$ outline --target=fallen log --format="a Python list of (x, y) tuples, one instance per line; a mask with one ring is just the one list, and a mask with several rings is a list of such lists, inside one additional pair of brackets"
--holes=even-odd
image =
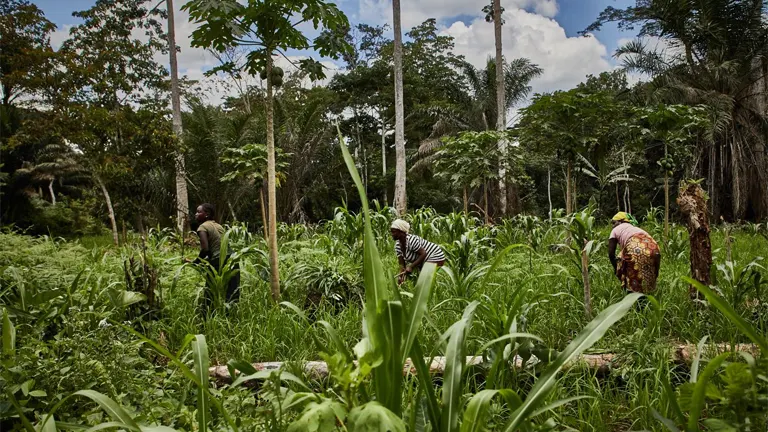
[[(600, 354), (582, 354), (565, 366), (569, 368), (581, 366), (593, 369), (610, 368), (614, 361), (619, 359), (622, 355), (613, 353), (604, 353)], [(752, 344), (716, 344), (706, 346), (705, 353), (711, 355), (729, 351), (749, 353), (754, 356), (759, 355), (759, 348)], [(690, 364), (696, 355), (697, 345), (678, 345), (670, 348), (670, 362)], [(313, 378), (325, 378), (329, 373), (326, 362), (320, 361), (305, 361), (303, 365), (304, 373)], [(230, 382), (231, 378), (228, 367), (223, 365), (209, 367), (209, 375), (219, 382)], [(429, 370), (431, 375), (441, 375), (445, 372), (446, 357), (425, 358), (429, 365)], [(262, 371), (279, 370), (289, 362), (261, 362), (252, 364), (255, 370)], [(482, 356), (467, 356), (465, 360), (465, 366), (475, 366), (482, 365), (484, 360)], [(403, 368), (403, 375), (415, 375), (416, 371), (409, 357)], [(518, 355), (515, 359), (515, 367), (522, 368), (522, 359)], [(527, 364), (534, 364), (540, 362), (534, 355)]]

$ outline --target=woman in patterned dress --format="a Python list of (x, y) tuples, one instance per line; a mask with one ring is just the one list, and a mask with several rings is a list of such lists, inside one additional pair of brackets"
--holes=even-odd
[[(661, 256), (659, 248), (655, 240), (645, 231), (635, 226), (636, 222), (632, 216), (624, 212), (619, 212), (612, 219), (613, 228), (608, 241), (608, 250), (609, 258), (623, 287), (627, 292), (650, 293), (655, 291), (660, 268)], [(618, 259), (616, 255), (617, 246), (621, 247), (621, 252)]]
[(421, 268), (425, 262), (435, 263), (439, 267), (443, 265), (445, 261), (445, 256), (442, 250), (439, 246), (420, 237), (409, 233), (410, 225), (405, 221), (401, 219), (396, 219), (391, 226), (391, 234), (395, 242), (395, 251), (399, 261), (400, 267), (400, 272), (398, 276), (398, 283), (402, 284), (408, 276), (416, 268)]

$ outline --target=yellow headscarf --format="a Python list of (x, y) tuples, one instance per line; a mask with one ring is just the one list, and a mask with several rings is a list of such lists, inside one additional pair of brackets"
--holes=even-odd
[(613, 216), (612, 221), (624, 222), (628, 222), (632, 224), (636, 224), (637, 222), (631, 214), (624, 212), (618, 212), (617, 214)]

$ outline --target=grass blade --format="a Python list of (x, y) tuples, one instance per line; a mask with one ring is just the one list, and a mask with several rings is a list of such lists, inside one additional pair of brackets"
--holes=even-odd
[(710, 289), (699, 282), (687, 277), (683, 277), (683, 280), (692, 285), (706, 297), (707, 301), (721, 311), (741, 332), (758, 345), (762, 353), (768, 352), (768, 340), (759, 333), (751, 324), (746, 321), (726, 302), (718, 296)]
[(437, 266), (433, 263), (426, 263), (422, 269), (415, 287), (413, 300), (410, 306), (410, 310), (406, 312), (405, 333), (404, 343), (402, 353), (402, 363), (404, 363), (410, 351), (411, 346), (415, 339), (423, 318), (426, 313), (428, 303), (435, 280), (437, 272)]
[(651, 407), (652, 414), (655, 419), (661, 423), (671, 432), (680, 432), (680, 431), (672, 420), (664, 417), (657, 411)]
[(124, 428), (134, 431), (141, 431), (137, 424), (123, 408), (112, 399), (101, 393), (91, 390), (81, 390), (72, 394), (77, 395), (87, 397), (100, 406), (109, 416), (115, 422), (122, 423)]
[(582, 330), (572, 342), (563, 350), (544, 373), (537, 379), (533, 387), (527, 396), (524, 403), (511, 415), (511, 419), (506, 428), (506, 432), (514, 432), (528, 419), (530, 414), (544, 402), (556, 379), (557, 374), (565, 365), (601, 339), (608, 329), (626, 314), (642, 294), (634, 293), (628, 295), (621, 301), (606, 308)]
[(691, 400), (691, 405), (687, 429), (690, 432), (694, 432), (699, 430), (698, 425), (698, 421), (705, 402), (706, 388), (709, 381), (714, 375), (717, 370), (731, 353), (723, 353), (711, 360), (698, 379), (694, 388)]
[(209, 418), (210, 418), (210, 407), (208, 402), (209, 394), (208, 388), (209, 378), (208, 372), (209, 362), (208, 350), (205, 335), (196, 335), (194, 340), (191, 345), (194, 362), (194, 372), (198, 382), (199, 382), (197, 396), (197, 410), (198, 430), (201, 432), (206, 432)]
[(699, 367), (701, 356), (703, 352), (705, 344), (709, 336), (704, 336), (697, 345), (697, 350), (693, 359), (691, 367), (690, 380), (691, 383), (696, 383), (697, 380)]
[(16, 342), (16, 331), (14, 326), (10, 318), (8, 310), (4, 308), (3, 312), (2, 347), (4, 355), (13, 356), (15, 352)]
[(681, 408), (678, 402), (676, 392), (672, 387), (668, 379), (662, 381), (663, 387), (669, 401), (670, 407), (676, 419), (680, 423), (685, 423), (685, 417)]
[(465, 338), (471, 324), (472, 314), (479, 303), (475, 301), (466, 307), (462, 318), (449, 329), (450, 334), (445, 354), (446, 362), (443, 378), (443, 414), (441, 420), (441, 432), (453, 432), (458, 430), (458, 423), (461, 405), (461, 399), (463, 395), (462, 377), (466, 359), (465, 352)]
[(574, 401), (584, 399), (595, 399), (591, 396), (575, 396), (556, 401), (545, 406), (531, 413), (530, 418), (535, 417), (542, 414)]
[(416, 371), (421, 391), (426, 401), (428, 417), (433, 431), (439, 431), (441, 413), (439, 404), (438, 404), (434, 386), (427, 366), (424, 360), (425, 356), (417, 337), (412, 344), (410, 355), (412, 363)]
[(464, 413), (460, 431), (463, 432), (478, 432), (486, 430), (485, 426), (491, 401), (496, 394), (498, 394), (498, 390), (490, 390), (486, 389), (475, 394), (470, 400)]

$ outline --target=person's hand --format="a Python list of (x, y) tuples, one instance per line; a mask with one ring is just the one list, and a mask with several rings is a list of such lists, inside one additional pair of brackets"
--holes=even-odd
[(403, 270), (398, 276), (398, 285), (401, 285), (405, 280), (406, 278), (406, 274)]
[(411, 274), (413, 270), (412, 266), (410, 265), (408, 265), (405, 270), (405, 274)]
[(182, 262), (185, 263), (192, 263), (192, 260), (188, 258), (184, 257), (183, 259), (182, 257)]

